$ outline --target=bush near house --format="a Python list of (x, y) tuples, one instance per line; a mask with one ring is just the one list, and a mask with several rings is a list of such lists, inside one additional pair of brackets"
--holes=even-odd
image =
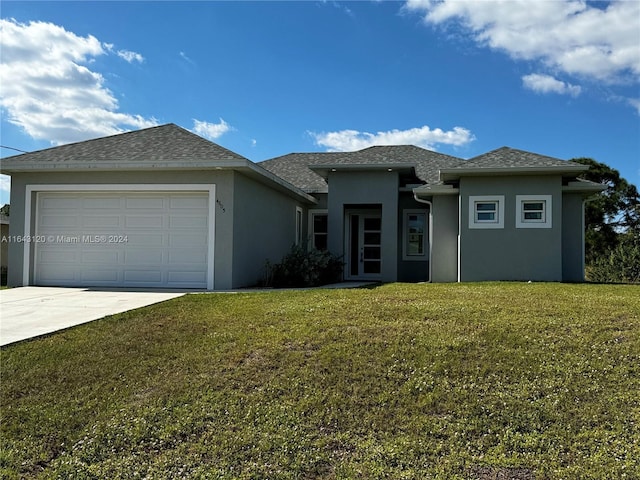
[(304, 287), (313, 287), (341, 281), (343, 266), (342, 258), (334, 255), (327, 251), (314, 249), (308, 250), (298, 245), (293, 245), (289, 253), (277, 264), (267, 263), (265, 268), (266, 272), (265, 285), (277, 288)]
[(611, 283), (640, 283), (640, 234), (626, 233), (628, 234), (619, 234), (620, 239), (618, 244), (607, 251), (594, 258), (591, 263), (586, 266), (586, 275), (589, 281)]

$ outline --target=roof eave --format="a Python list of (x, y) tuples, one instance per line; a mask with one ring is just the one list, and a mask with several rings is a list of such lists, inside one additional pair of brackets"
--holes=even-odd
[(579, 165), (566, 165), (568, 166), (548, 167), (550, 166), (538, 167), (483, 167), (461, 168), (441, 169), (439, 172), (439, 177), (442, 182), (457, 180), (464, 176), (501, 176), (524, 175), (556, 175), (563, 174), (576, 175), (584, 171), (588, 170), (589, 166)]
[(75, 161), (43, 162), (13, 162), (3, 159), (1, 169), (3, 174), (38, 172), (49, 172), (58, 170), (83, 172), (88, 171), (155, 170), (161, 169), (166, 170), (184, 169), (189, 170), (216, 169), (225, 169), (242, 167), (250, 160), (242, 159), (233, 159), (210, 161), (191, 161), (187, 162), (179, 161), (164, 161), (160, 162), (152, 161), (103, 161), (92, 163)]
[(439, 185), (424, 185), (413, 189), (413, 193), (418, 196), (421, 197), (439, 195), (457, 195), (459, 192), (459, 188), (456, 188), (451, 185)]
[(321, 176), (326, 180), (330, 172), (353, 172), (376, 171), (399, 172), (403, 172), (410, 173), (414, 171), (416, 166), (414, 163), (377, 163), (373, 164), (335, 164), (309, 165), (308, 168), (317, 174)]
[(592, 194), (601, 192), (607, 189), (607, 186), (602, 184), (586, 180), (580, 180), (578, 181), (568, 182), (568, 184), (562, 187), (562, 191), (564, 192), (587, 193)]
[(255, 179), (274, 186), (280, 191), (307, 203), (316, 204), (317, 200), (312, 196), (247, 159), (229, 159), (224, 161), (160, 162), (101, 162), (91, 165), (84, 162), (35, 162), (31, 163), (21, 162), (7, 165), (3, 161), (1, 173), (6, 174), (46, 172), (90, 172), (125, 171), (154, 171), (163, 170), (168, 171), (183, 170), (230, 170), (242, 172)]

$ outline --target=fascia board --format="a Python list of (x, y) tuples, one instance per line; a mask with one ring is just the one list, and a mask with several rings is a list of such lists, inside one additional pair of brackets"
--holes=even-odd
[(395, 172), (406, 171), (410, 172), (414, 169), (416, 165), (412, 163), (388, 163), (366, 164), (354, 164), (332, 164), (310, 165), (308, 168), (326, 179), (330, 171), (331, 172), (351, 172), (374, 171), (388, 171)]
[(457, 195), (459, 192), (459, 188), (455, 188), (450, 185), (434, 185), (430, 186), (426, 185), (425, 186), (417, 187), (413, 189), (413, 194), (420, 196), (445, 195)]
[(94, 164), (89, 162), (67, 161), (33, 162), (16, 161), (12, 162), (6, 158), (1, 161), (1, 167), (2, 173), (44, 172), (57, 170), (74, 171), (91, 171), (154, 170), (178, 170), (226, 169), (242, 167), (249, 161), (240, 159), (232, 159), (220, 161), (193, 161), (188, 162), (180, 161), (170, 161), (156, 162), (152, 161), (134, 162), (123, 162), (119, 161), (107, 162), (101, 161)]
[(570, 182), (561, 188), (563, 192), (579, 192), (596, 193), (601, 192), (607, 189), (607, 186), (602, 184), (590, 181), (576, 181)]
[(439, 176), (441, 181), (449, 181), (456, 180), (464, 176), (487, 176), (498, 175), (502, 176), (519, 175), (545, 175), (568, 174), (576, 174), (588, 170), (589, 166), (579, 165), (571, 166), (550, 167), (515, 167), (481, 168), (483, 167), (468, 168), (440, 169)]

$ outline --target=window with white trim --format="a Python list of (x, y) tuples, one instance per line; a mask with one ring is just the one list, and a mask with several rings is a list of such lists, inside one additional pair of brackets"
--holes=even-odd
[(504, 196), (469, 196), (469, 229), (475, 229), (504, 228)]
[(427, 250), (428, 218), (425, 210), (404, 210), (403, 233), (403, 260), (421, 260), (423, 261), (427, 259)]
[(552, 195), (516, 195), (516, 228), (552, 228), (552, 215), (551, 211)]
[(309, 210), (309, 247), (318, 250), (327, 250), (328, 246), (328, 215), (327, 210)]
[(302, 227), (303, 211), (301, 207), (296, 207), (295, 228), (296, 226), (295, 237), (295, 245), (302, 245)]

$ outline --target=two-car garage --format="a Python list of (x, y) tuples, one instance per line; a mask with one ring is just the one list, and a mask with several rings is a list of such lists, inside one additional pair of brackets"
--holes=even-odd
[(27, 273), (32, 272), (31, 284), (65, 286), (183, 288), (213, 288), (213, 244), (214, 210), (211, 205), (214, 189), (214, 185), (166, 186), (132, 186), (126, 190), (121, 186), (94, 186), (85, 191), (67, 190), (66, 186), (34, 187), (35, 220), (34, 233), (30, 238), (31, 247), (25, 257)]

